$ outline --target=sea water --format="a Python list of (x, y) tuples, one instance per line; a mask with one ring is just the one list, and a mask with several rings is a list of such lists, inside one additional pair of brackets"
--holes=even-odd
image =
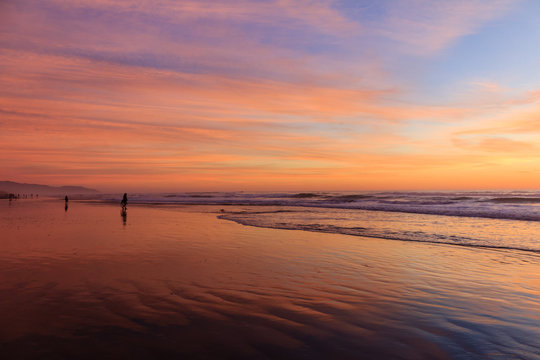
[[(531, 191), (479, 192), (334, 192), (288, 193), (248, 193), (244, 192), (141, 194), (131, 195), (131, 201), (139, 203), (229, 205), (244, 206), (240, 211), (224, 211), (220, 218), (237, 222), (241, 224), (262, 227), (335, 233), (407, 241), (433, 242), (458, 245), (513, 249), (540, 253), (540, 192)], [(110, 196), (105, 195), (101, 198), (112, 200)]]

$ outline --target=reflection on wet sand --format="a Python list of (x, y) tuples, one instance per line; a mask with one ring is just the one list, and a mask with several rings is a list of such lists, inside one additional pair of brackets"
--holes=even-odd
[(34, 205), (1, 206), (0, 230), (4, 235), (0, 240), (0, 323), (0, 357), (5, 358), (63, 357), (71, 358), (121, 357), (134, 358), (194, 357), (199, 358), (406, 358), (534, 358), (540, 356), (540, 260), (534, 255), (502, 250), (467, 249), (446, 245), (421, 244), (338, 235), (247, 227), (217, 219), (219, 207), (131, 207), (129, 227), (118, 224), (117, 205), (72, 203), (69, 216), (63, 217), (51, 210), (57, 203), (42, 202)]
[(127, 224), (127, 209), (123, 207), (122, 208), (121, 212), (122, 222), (124, 226)]

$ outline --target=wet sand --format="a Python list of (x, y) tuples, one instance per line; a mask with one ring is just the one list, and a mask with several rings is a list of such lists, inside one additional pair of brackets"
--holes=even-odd
[(66, 212), (62, 201), (0, 201), (0, 359), (66, 358), (131, 358), (330, 359), (482, 359), (540, 359), (540, 256), (520, 251), (465, 248), (449, 245), (416, 243), (342, 235), (249, 227), (217, 218), (220, 206), (130, 206), (124, 220), (119, 205), (70, 202)]

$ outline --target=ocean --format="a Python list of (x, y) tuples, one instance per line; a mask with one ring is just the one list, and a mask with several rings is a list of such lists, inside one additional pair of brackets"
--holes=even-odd
[[(511, 249), (540, 253), (540, 191), (485, 191), (480, 192), (326, 192), (280, 193), (215, 192), (147, 194), (131, 194), (130, 199), (131, 203), (164, 204), (242, 206), (239, 211), (224, 210), (219, 218), (250, 226), (344, 234), (397, 240), (441, 243), (464, 246)], [(101, 200), (115, 201), (116, 197), (104, 195)]]

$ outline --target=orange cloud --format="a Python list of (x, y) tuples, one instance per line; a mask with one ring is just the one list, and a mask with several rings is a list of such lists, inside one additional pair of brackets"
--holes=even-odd
[[(509, 1), (457, 3), (447, 20), (443, 15), (450, 6), (416, 1), (413, 9), (404, 9), (399, 4), (388, 11), (375, 29), (340, 9), (335, 1), (274, 1), (266, 2), (148, 1), (136, 2), (104, 0), (52, 1), (36, 2), (24, 0), (2, 2), (0, 53), (0, 167), (13, 180), (58, 184), (73, 183), (109, 189), (157, 190), (162, 189), (312, 189), (449, 188), (483, 184), (485, 178), (509, 169), (508, 162), (522, 155), (522, 161), (534, 161), (524, 155), (535, 149), (530, 138), (519, 138), (524, 129), (535, 128), (535, 122), (517, 110), (535, 104), (537, 93), (508, 94), (505, 87), (489, 81), (477, 82), (476, 97), (429, 104), (409, 96), (409, 89), (396, 79), (368, 39), (386, 38), (405, 47), (414, 46), (421, 56), (435, 52), (501, 13)], [(503, 104), (509, 108), (507, 117), (494, 124), (494, 112)], [(514, 135), (500, 133), (506, 129)]]

